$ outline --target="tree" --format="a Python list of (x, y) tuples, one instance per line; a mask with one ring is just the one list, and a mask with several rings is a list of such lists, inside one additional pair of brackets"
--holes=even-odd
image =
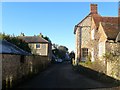
[(53, 48), (52, 52), (55, 56), (59, 58), (64, 59), (66, 58), (66, 53), (68, 53), (68, 48), (65, 46), (60, 45), (60, 46), (57, 44), (53, 44), (54, 50)]
[(26, 43), (26, 42), (22, 40), (17, 37), (16, 37), (13, 35), (14, 36), (10, 35), (6, 35), (5, 33), (1, 34), (3, 33), (0, 33), (0, 39), (6, 40), (11, 43), (16, 45), (18, 47), (28, 52), (31, 52), (31, 50), (28, 45), (28, 43)]
[(61, 59), (65, 59), (66, 55), (67, 51), (68, 53), (68, 48), (65, 46), (59, 46), (58, 48), (59, 52), (59, 56)]
[(42, 37), (43, 38), (49, 42), (51, 43), (51, 41), (49, 37), (48, 36), (44, 36), (41, 32), (39, 35), (36, 35)]
[(46, 36), (44, 37), (43, 38), (51, 43), (51, 39), (50, 41), (49, 37)]
[(41, 32), (38, 36), (42, 37), (43, 39), (43, 36)]
[(68, 48), (65, 46), (59, 46), (58, 48), (59, 50), (67, 53), (68, 52)]
[(25, 36), (25, 34), (21, 32), (20, 36)]
[(58, 48), (59, 46), (59, 45), (54, 43), (54, 44), (51, 45), (55, 48)]

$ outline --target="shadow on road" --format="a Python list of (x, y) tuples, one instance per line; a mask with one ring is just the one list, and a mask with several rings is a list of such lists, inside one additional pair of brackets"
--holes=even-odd
[[(120, 90), (120, 80), (118, 80), (104, 74), (104, 73), (100, 73), (100, 72), (95, 71), (91, 69), (80, 65), (79, 66), (73, 66), (74, 71), (78, 72), (80, 74), (84, 75), (85, 76), (89, 78), (96, 80), (97, 81), (104, 83), (107, 85), (107, 87), (111, 87), (112, 90), (114, 90), (114, 89), (112, 89), (113, 87), (117, 87), (117, 88), (115, 88), (115, 90)], [(118, 87), (119, 87), (119, 88)], [(106, 90), (106, 89), (105, 90)]]
[(102, 82), (102, 81), (98, 79), (96, 79), (100, 77), (98, 73), (81, 66), (77, 67), (73, 67), (70, 62), (66, 61), (65, 62), (59, 63), (51, 64), (51, 66), (44, 71), (40, 72), (39, 74), (25, 82), (24, 82), (15, 88), (20, 88), (24, 89), (23, 88), (27, 89), (36, 88), (40, 88), (38, 89), (45, 88), (51, 89), (53, 88), (57, 89), (62, 88), (62, 89), (66, 88), (71, 89), (90, 90), (94, 89), (103, 90), (99, 88), (104, 88), (115, 87), (116, 85), (111, 83), (114, 83), (112, 82)]

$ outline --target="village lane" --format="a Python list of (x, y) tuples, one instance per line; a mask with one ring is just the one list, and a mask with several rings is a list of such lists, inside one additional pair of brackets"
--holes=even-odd
[(46, 70), (42, 72), (38, 75), (30, 80), (26, 81), (28, 82), (21, 83), (23, 84), (18, 87), (20, 88), (74, 88), (89, 89), (93, 89), (106, 87), (110, 87), (110, 86), (105, 84), (91, 79), (82, 75), (81, 74), (74, 71), (72, 66), (71, 64), (67, 62), (62, 62), (64, 63), (54, 64), (51, 66)]

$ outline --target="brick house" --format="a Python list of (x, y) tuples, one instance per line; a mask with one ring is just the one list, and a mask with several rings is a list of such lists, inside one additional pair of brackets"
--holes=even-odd
[(31, 53), (36, 55), (47, 56), (51, 59), (52, 55), (52, 50), (51, 43), (46, 40), (40, 36), (19, 36), (19, 38), (23, 40), (28, 43), (28, 44), (31, 49)]
[[(120, 52), (120, 29), (119, 27), (120, 23), (120, 19), (117, 19), (120, 17), (108, 17), (102, 16), (98, 13), (97, 8), (97, 4), (91, 4), (90, 7), (90, 12), (81, 22), (76, 25), (75, 26), (74, 31), (76, 42), (76, 47), (75, 60), (78, 61), (86, 61), (89, 56), (91, 57), (91, 61), (94, 61), (99, 58), (100, 60), (104, 54), (108, 52), (116, 52), (117, 49), (117, 52)], [(119, 10), (119, 16), (120, 14), (120, 8)]]

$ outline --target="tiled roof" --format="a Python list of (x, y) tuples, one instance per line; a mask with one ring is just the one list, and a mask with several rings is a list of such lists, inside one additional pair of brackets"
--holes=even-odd
[(107, 35), (107, 39), (110, 40), (115, 40), (117, 36), (120, 31), (118, 28), (118, 24), (114, 24), (114, 21), (113, 23), (101, 22), (102, 25), (105, 33)]
[(31, 43), (50, 43), (48, 41), (39, 36), (20, 36), (18, 37), (26, 42)]
[(98, 15), (94, 16), (93, 17), (96, 27), (98, 27), (100, 22), (101, 22), (101, 23), (108, 38), (108, 39), (112, 40), (110, 39), (115, 40), (117, 36), (120, 31), (120, 28), (119, 30), (118, 26), (120, 23), (119, 21), (118, 23), (118, 17), (107, 17), (97, 16)]
[(118, 24), (118, 17), (102, 17), (102, 21), (101, 22), (111, 23), (116, 24)]
[(118, 17), (104, 17), (96, 15), (93, 16), (93, 17), (96, 27), (98, 27), (99, 23), (102, 22), (115, 24), (118, 24)]

